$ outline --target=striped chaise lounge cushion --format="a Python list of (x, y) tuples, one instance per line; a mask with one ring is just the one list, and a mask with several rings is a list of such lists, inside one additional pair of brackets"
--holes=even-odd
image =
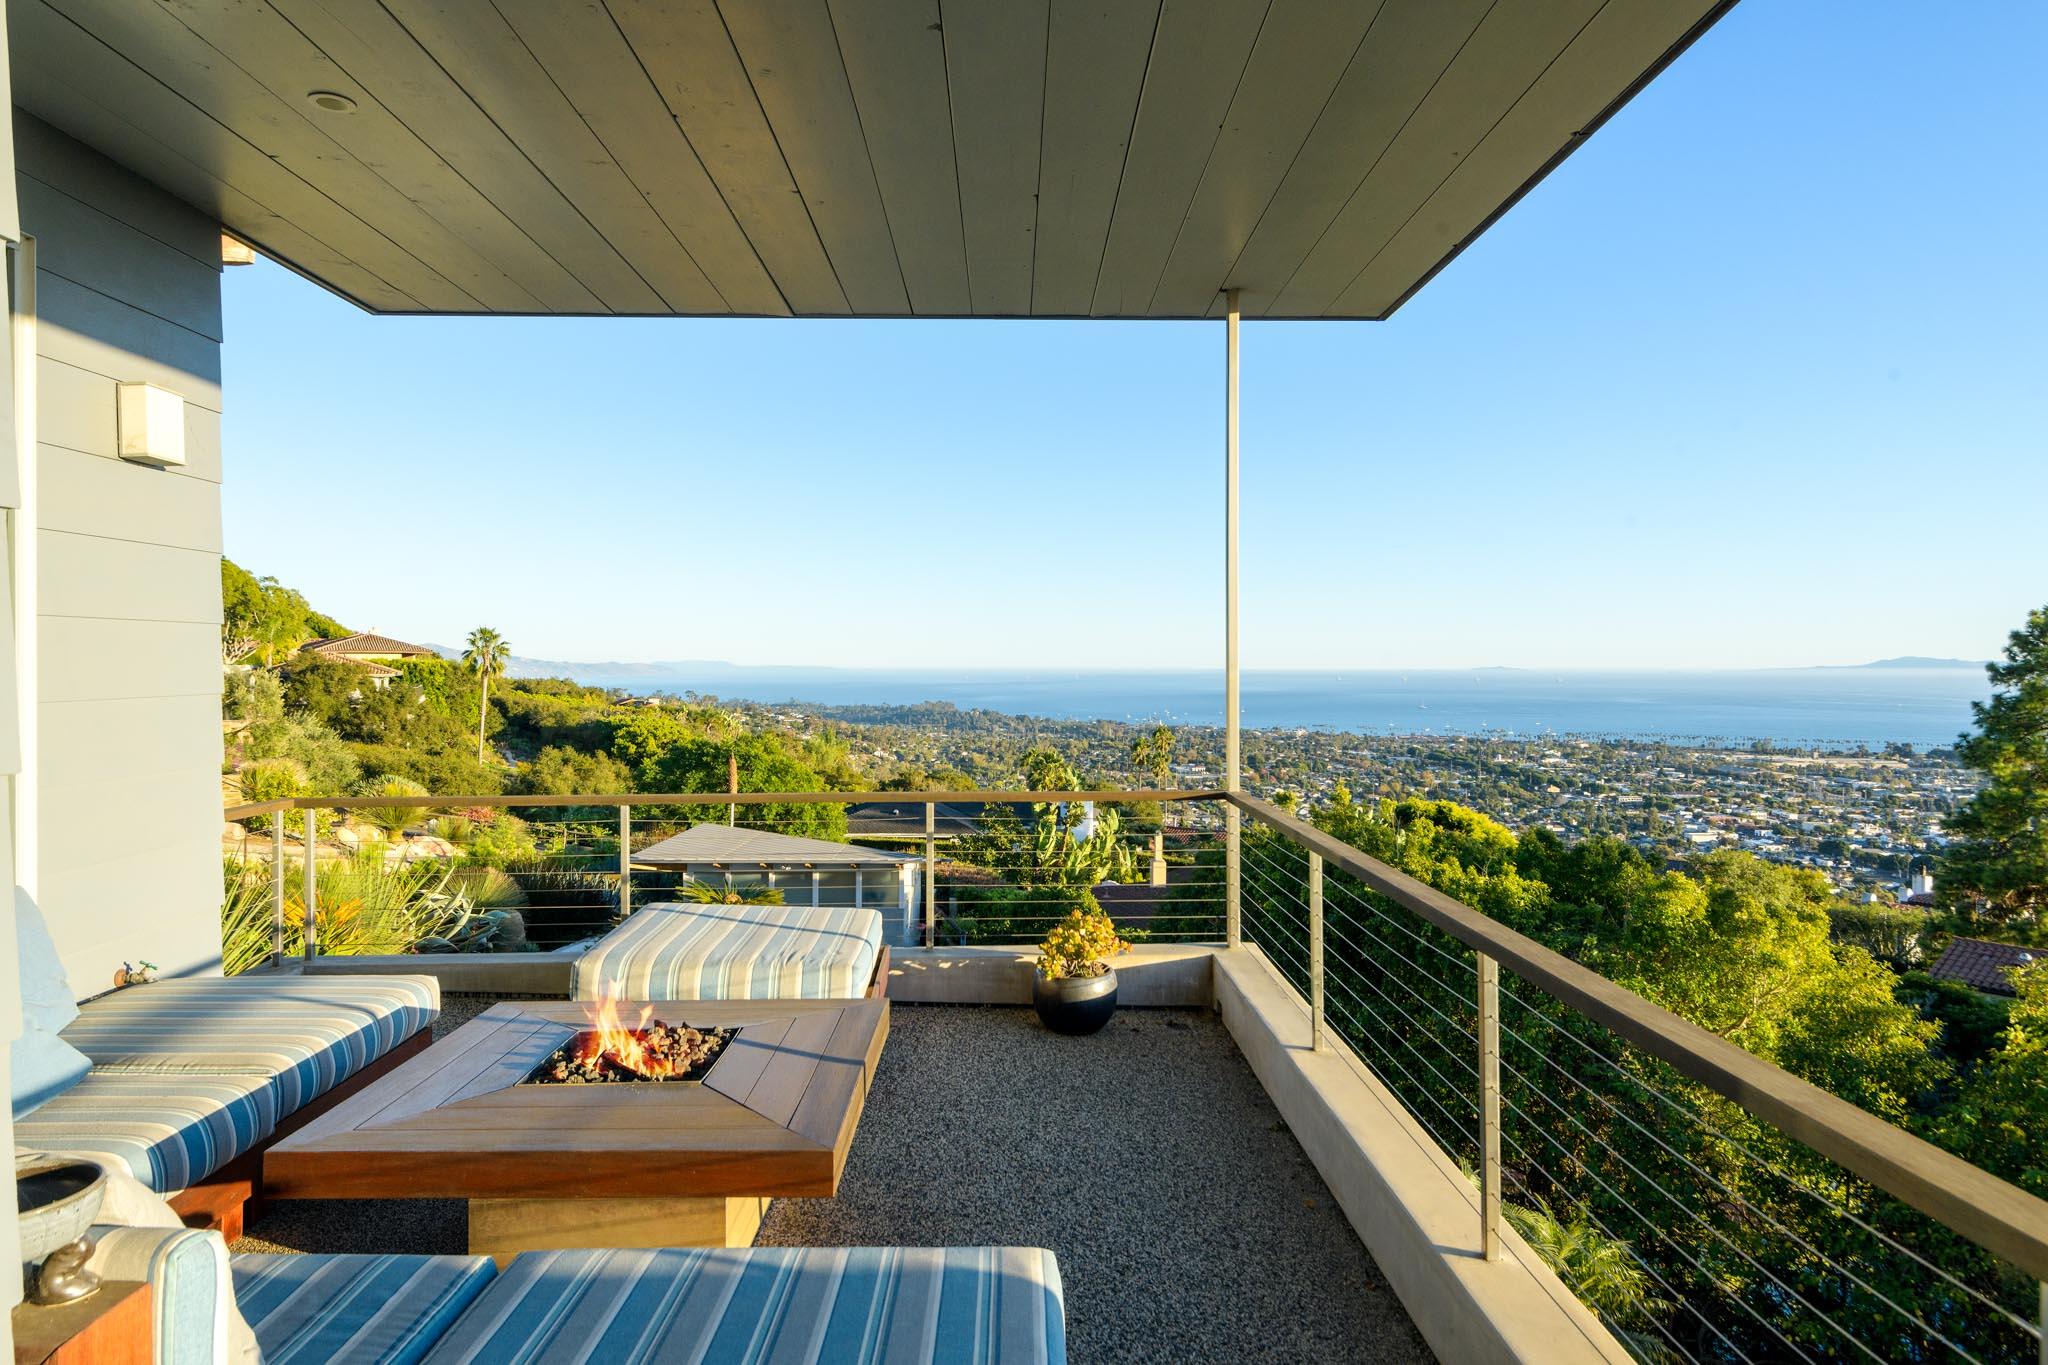
[(711, 1365), (837, 1365), (854, 1362), (1008, 1365), (1065, 1361), (1063, 1305), (1058, 1270), (1050, 1252), (1024, 1248), (716, 1248), (692, 1249), (527, 1252), (499, 1275), (426, 1358), (429, 1365), (511, 1365), (515, 1362), (603, 1362), (608, 1365), (687, 1361)]
[(137, 1179), (162, 1194), (182, 1190), (268, 1138), (279, 1120), (278, 1091), (271, 1075), (201, 1075), (95, 1074), (14, 1122), (15, 1141), (19, 1149), (79, 1153), (104, 1157), (131, 1170)]
[(574, 964), (574, 999), (596, 999), (609, 987), (634, 1000), (711, 1000), (860, 998), (869, 986), (881, 948), (884, 921), (879, 913), (867, 908), (754, 905), (735, 906), (658, 903), (639, 908)]
[(488, 1256), (238, 1254), (230, 1259), (237, 1304), (253, 1329), (267, 1365), (415, 1365), (492, 1280), (496, 1266)]
[(61, 1036), (92, 1060), (96, 1074), (243, 1074), (276, 1076), (280, 1116), (288, 1115), (373, 1062), (431, 1023), (439, 1012), (438, 982), (429, 976), (244, 976), (227, 978), (168, 980), (122, 990), (86, 1003)]

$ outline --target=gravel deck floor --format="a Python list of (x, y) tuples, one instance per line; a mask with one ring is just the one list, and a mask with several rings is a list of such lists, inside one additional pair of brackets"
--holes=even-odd
[[(1430, 1353), (1220, 1023), (1206, 1011), (1125, 1010), (1092, 1039), (1053, 1036), (1025, 1009), (898, 1005), (837, 1198), (776, 1200), (756, 1241), (762, 1245), (1032, 1245), (1050, 1248), (1060, 1260), (1072, 1361), (1429, 1361)], [(283, 1201), (267, 1206), (235, 1250), (461, 1251), (464, 1211), (458, 1201)], [(478, 997), (448, 996), (436, 1032), (447, 1032), (490, 1003)]]

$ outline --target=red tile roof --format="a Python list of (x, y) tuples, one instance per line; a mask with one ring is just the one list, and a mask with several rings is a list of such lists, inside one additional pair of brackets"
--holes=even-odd
[(1930, 971), (1936, 978), (1956, 981), (1982, 991), (2010, 996), (2017, 994), (2010, 976), (2012, 970), (2039, 960), (2040, 952), (2009, 944), (1959, 937), (1951, 941)]
[(375, 634), (360, 633), (338, 639), (313, 641), (303, 647), (306, 652), (346, 657), (360, 655), (395, 655), (407, 657), (436, 657), (434, 651), (426, 647)]

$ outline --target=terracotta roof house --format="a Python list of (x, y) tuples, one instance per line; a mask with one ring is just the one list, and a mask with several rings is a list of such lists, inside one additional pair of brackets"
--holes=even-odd
[(1969, 938), (1958, 937), (1951, 942), (1930, 970), (1935, 978), (1958, 982), (1984, 992), (2008, 996), (2017, 995), (2010, 973), (2040, 959), (2041, 953), (2015, 945)]
[(301, 653), (347, 662), (365, 669), (376, 687), (383, 688), (400, 673), (393, 665), (408, 659), (439, 657), (432, 649), (372, 633), (357, 633), (343, 638), (312, 641), (302, 647)]

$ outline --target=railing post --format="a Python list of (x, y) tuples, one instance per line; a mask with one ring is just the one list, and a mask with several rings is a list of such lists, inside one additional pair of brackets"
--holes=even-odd
[(1239, 947), (1241, 942), (1241, 813), (1235, 804), (1226, 801), (1225, 809), (1226, 853), (1225, 878), (1225, 931), (1226, 945), (1233, 949)]
[(936, 918), (935, 866), (936, 862), (936, 812), (934, 803), (927, 801), (924, 805), (923, 922), (923, 940), (926, 950), (935, 947)]
[(1477, 954), (1479, 1026), (1479, 1081), (1481, 1093), (1481, 1247), (1485, 1261), (1499, 1260), (1500, 1249), (1501, 1179), (1498, 964), (1490, 955)]
[(317, 887), (317, 811), (310, 807), (305, 810), (302, 903), (302, 958), (309, 962), (315, 957), (317, 948), (316, 911)]
[(284, 957), (285, 931), (286, 875), (285, 827), (287, 812), (277, 811), (272, 814), (272, 843), (271, 858), (273, 929), (272, 967), (281, 967)]
[(618, 870), (619, 885), (618, 890), (619, 917), (622, 921), (632, 913), (630, 874), (631, 868), (631, 805), (621, 803), (618, 807), (618, 837), (619, 841)]
[(1309, 924), (1309, 966), (1311, 1001), (1311, 1049), (1316, 1052), (1323, 1051), (1325, 1018), (1324, 917), (1324, 862), (1321, 854), (1311, 851), (1308, 855), (1307, 885)]

